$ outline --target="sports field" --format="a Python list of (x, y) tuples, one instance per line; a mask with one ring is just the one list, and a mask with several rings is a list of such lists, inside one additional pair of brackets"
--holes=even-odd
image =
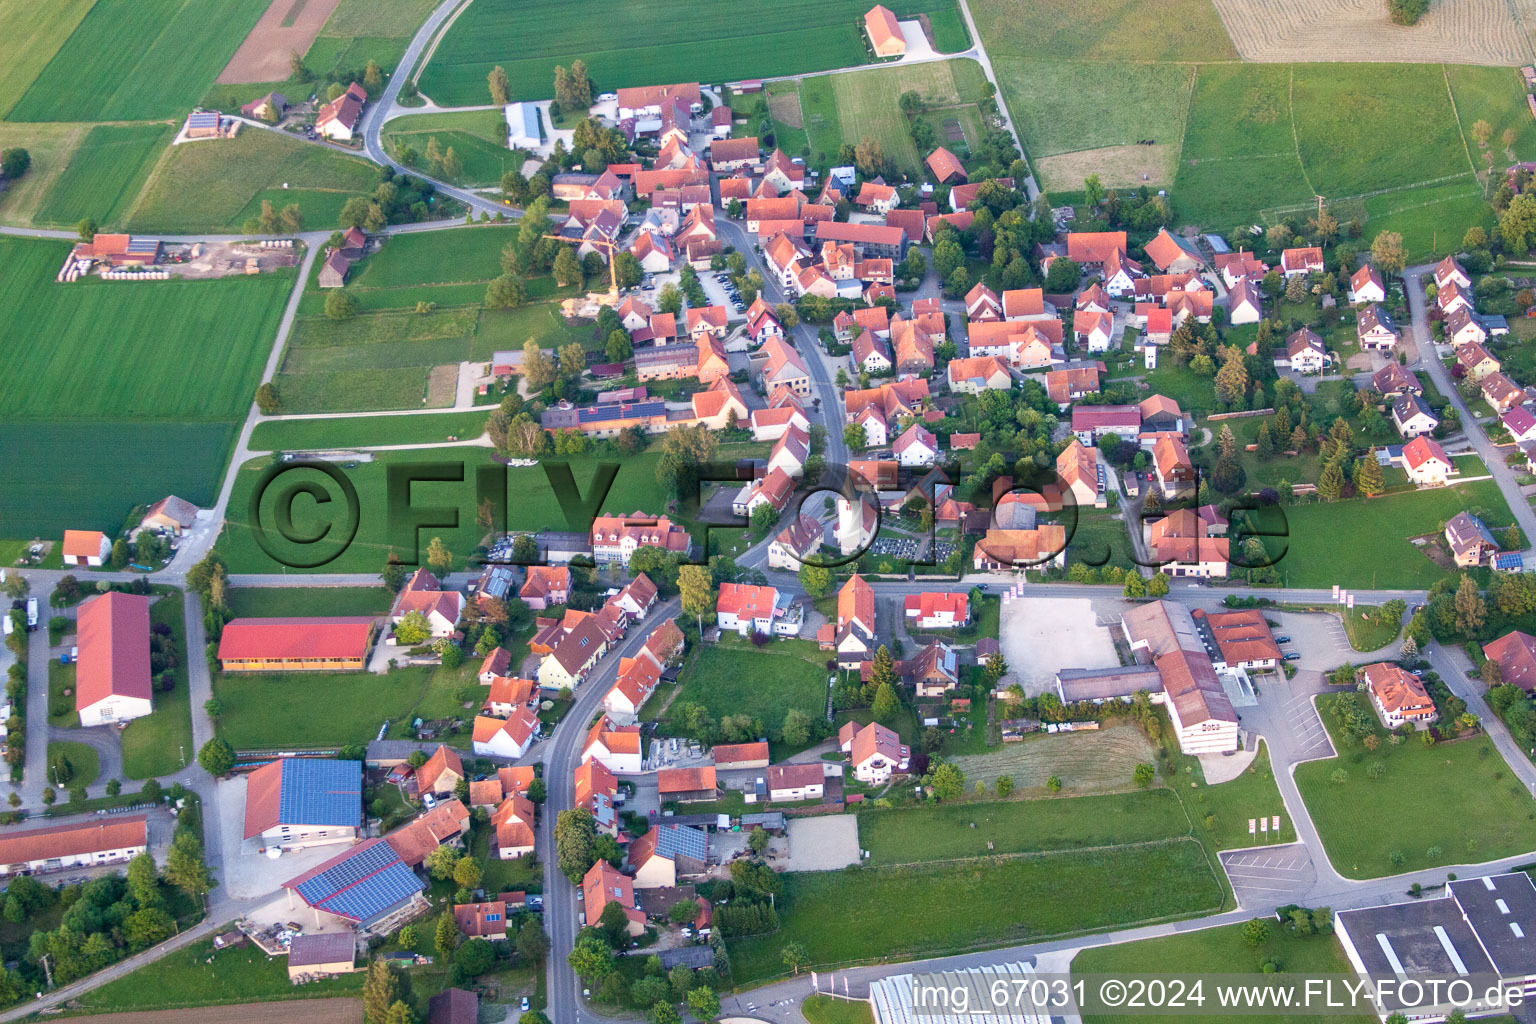
[(171, 147), (159, 161), (128, 219), (127, 227), (138, 232), (175, 232), (228, 229), (238, 230), (245, 219), (259, 211), (259, 198), (270, 198), (278, 209), (292, 202), (300, 205), (306, 230), (332, 228), (347, 197), (372, 191), (379, 180), (379, 169), (365, 161), (271, 132), (247, 129), (235, 138)]
[(46, 4), (32, 0), (0, 0), (0, 23), (7, 27), (0, 41), (0, 111), (7, 111), (22, 95), (90, 10), (96, 0), (52, 0)]
[(975, 126), (980, 124), (976, 103), (984, 94), (986, 79), (978, 63), (971, 60), (955, 60), (807, 78), (800, 81), (800, 111), (812, 155), (817, 162), (835, 160), (841, 144), (858, 144), (865, 136), (879, 139), (885, 152), (903, 172), (916, 175), (926, 154), (918, 154), (911, 139), (907, 118), (897, 105), (900, 95), (915, 90), (928, 106), (946, 108), (935, 113), (947, 117), (969, 116)]
[(267, 6), (269, 0), (98, 0), (6, 116), (14, 121), (87, 121), (180, 118), (197, 103)]
[[(625, 87), (689, 81), (716, 82), (828, 70), (867, 62), (861, 19), (869, 6), (861, 0), (789, 0), (779, 3), (751, 0), (639, 0), (618, 5), (592, 0), (474, 0), (443, 37), (420, 77), (420, 90), (441, 106), (462, 106), (488, 102), (486, 75), (498, 63), (507, 71), (514, 100), (550, 99), (555, 66), (585, 60), (595, 94)], [(954, 0), (906, 0), (886, 5), (902, 19), (929, 14), (941, 52), (955, 52), (968, 46)], [(655, 34), (657, 25), (687, 25), (687, 32), (663, 40)]]
[(8, 420), (117, 419), (224, 421), (243, 415), (270, 347), (285, 298), (294, 284), (292, 271), (205, 281), (174, 280), (141, 285), (90, 279), (61, 287), (53, 278), (69, 250), (69, 243), (0, 238), (0, 317), (10, 328), (0, 341), (9, 371), (0, 378), (0, 403)]
[(99, 125), (90, 129), (49, 191), (43, 204), (33, 219), (35, 223), (74, 226), (81, 218), (90, 217), (103, 227), (115, 226), (122, 222), (165, 146), (174, 135), (176, 129), (164, 124), (140, 125)]
[(421, 157), (416, 166), (426, 171), (424, 156), (429, 141), (434, 138), (445, 155), (451, 147), (463, 166), (462, 173), (452, 181), (465, 185), (497, 185), (505, 171), (520, 169), (524, 159), (507, 148), (506, 122), (503, 113), (499, 109), (491, 110), (405, 116), (390, 121), (383, 135), (391, 154), (398, 159), (403, 148), (409, 146)]

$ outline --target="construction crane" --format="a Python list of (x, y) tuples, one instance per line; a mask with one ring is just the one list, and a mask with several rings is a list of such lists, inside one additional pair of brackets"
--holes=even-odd
[[(615, 262), (617, 253), (622, 249), (618, 243), (595, 238), (582, 240), (584, 244), (588, 244), (600, 249), (606, 249), (608, 253), (608, 265), (610, 273), (610, 287), (609, 294), (610, 300), (616, 302), (619, 294)], [(568, 244), (572, 244), (572, 239), (559, 235), (545, 234), (542, 238), (551, 239)]]

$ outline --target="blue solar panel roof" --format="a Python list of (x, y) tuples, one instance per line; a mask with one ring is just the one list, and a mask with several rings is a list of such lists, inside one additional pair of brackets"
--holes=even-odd
[(400, 904), (424, 888), (416, 874), (403, 862), (388, 843), (381, 840), (357, 847), (330, 867), (295, 887), (308, 905), (351, 920), (366, 922)]
[(665, 400), (641, 403), (626, 403), (594, 406), (578, 409), (578, 417), (583, 422), (592, 422), (624, 417), (658, 416), (665, 413)]
[(1495, 567), (1499, 569), (1518, 569), (1523, 567), (1523, 560), (1521, 552), (1503, 552), (1495, 555)]
[(361, 821), (362, 763), (358, 761), (309, 758), (291, 758), (283, 760), (279, 807), (279, 823), (290, 825), (357, 827)]
[(686, 826), (676, 825), (671, 826), (663, 824), (659, 827), (656, 849), (658, 855), (670, 858), (680, 855), (702, 861), (707, 860), (708, 843), (707, 834), (703, 831)]

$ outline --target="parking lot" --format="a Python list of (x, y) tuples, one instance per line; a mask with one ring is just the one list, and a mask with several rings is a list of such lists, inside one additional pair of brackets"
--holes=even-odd
[(1280, 624), (1275, 630), (1276, 637), (1289, 636), (1291, 641), (1280, 644), (1286, 653), (1299, 652), (1303, 657), (1291, 663), (1299, 668), (1327, 672), (1359, 656), (1351, 646), (1342, 623), (1336, 615), (1324, 613), (1291, 613), (1270, 611), (1267, 616)]
[(699, 280), (710, 303), (716, 305), (722, 305), (728, 310), (728, 318), (732, 320), (744, 319), (746, 306), (737, 298), (733, 298), (730, 293), (734, 287), (723, 272), (706, 271), (699, 273)]
[(1316, 880), (1316, 871), (1305, 845), (1295, 844), (1238, 851), (1223, 852), (1220, 856), (1233, 887), (1239, 905), (1246, 907), (1272, 905), (1276, 900), (1289, 894), (1308, 889)]

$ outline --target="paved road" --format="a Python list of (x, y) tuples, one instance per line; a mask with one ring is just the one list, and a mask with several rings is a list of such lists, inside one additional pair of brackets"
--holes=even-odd
[(1536, 513), (1522, 494), (1514, 472), (1504, 462), (1504, 452), (1492, 445), (1482, 427), (1472, 416), (1449, 371), (1437, 355), (1428, 318), (1423, 278), (1432, 274), (1433, 266), (1426, 264), (1405, 269), (1403, 276), (1412, 317), (1411, 327), (1419, 357), (1414, 366), (1428, 372), (1438, 389), (1450, 402), (1460, 416), (1464, 435), (1472, 448), (1487, 466), (1524, 533), (1528, 543), (1536, 546)]

